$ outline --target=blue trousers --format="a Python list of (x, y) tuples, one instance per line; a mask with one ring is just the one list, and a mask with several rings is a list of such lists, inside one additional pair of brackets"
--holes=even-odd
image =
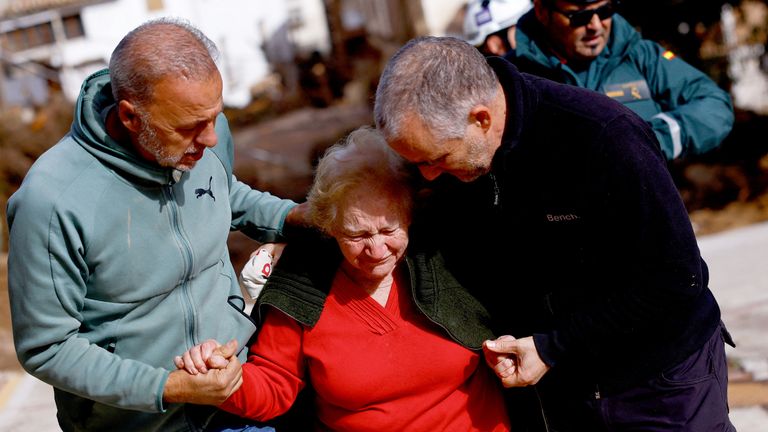
[(274, 427), (251, 420), (235, 416), (224, 411), (218, 411), (204, 429), (207, 432), (276, 432)]

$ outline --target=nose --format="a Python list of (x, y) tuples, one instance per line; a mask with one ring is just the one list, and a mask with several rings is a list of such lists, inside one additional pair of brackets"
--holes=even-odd
[(197, 143), (206, 147), (211, 148), (217, 144), (218, 138), (215, 131), (215, 123), (216, 122), (212, 121), (207, 123), (205, 127), (197, 136), (195, 140)]
[(588, 29), (593, 30), (598, 30), (603, 27), (602, 21), (597, 13), (593, 13), (590, 20), (588, 24), (586, 25)]
[(419, 170), (421, 174), (426, 180), (431, 181), (439, 177), (442, 173), (441, 169), (435, 166), (424, 165), (419, 166)]
[(385, 257), (387, 253), (387, 248), (384, 236), (377, 234), (369, 238), (369, 243), (367, 249), (368, 255), (373, 259), (381, 259)]

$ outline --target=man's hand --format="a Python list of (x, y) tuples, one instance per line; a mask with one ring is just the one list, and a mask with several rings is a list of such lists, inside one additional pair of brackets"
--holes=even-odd
[[(505, 353), (498, 353), (487, 349), (486, 344), (491, 341), (487, 341), (483, 345), (483, 351), (487, 365), (501, 378), (502, 376), (508, 376), (515, 373), (517, 365), (516, 356)], [(514, 341), (516, 338), (506, 335), (496, 339), (496, 341)]]
[(502, 336), (493, 341), (485, 341), (483, 347), (486, 360), (489, 365), (501, 380), (504, 387), (521, 387), (536, 384), (551, 368), (543, 362), (538, 354), (532, 336), (517, 340), (510, 336)]
[(291, 208), (286, 216), (284, 223), (287, 225), (298, 227), (311, 227), (312, 225), (310, 221), (309, 212), (309, 204), (305, 202)]
[(181, 369), (171, 372), (166, 383), (163, 394), (163, 400), (168, 403), (189, 403), (218, 406), (222, 403), (242, 385), (242, 370), (241, 365), (236, 355), (233, 354), (226, 359), (227, 363), (224, 369), (211, 369), (206, 373), (192, 375)]

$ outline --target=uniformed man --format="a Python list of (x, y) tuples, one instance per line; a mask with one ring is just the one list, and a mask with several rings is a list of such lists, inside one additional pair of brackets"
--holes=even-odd
[(534, 9), (518, 20), (516, 34), (516, 56), (514, 61), (520, 70), (549, 78), (557, 81), (591, 89), (605, 94), (624, 104), (650, 123), (667, 161), (688, 155), (704, 153), (718, 147), (731, 130), (734, 120), (733, 108), (730, 96), (706, 75), (657, 43), (643, 38), (623, 17), (616, 13), (619, 0), (534, 0)]

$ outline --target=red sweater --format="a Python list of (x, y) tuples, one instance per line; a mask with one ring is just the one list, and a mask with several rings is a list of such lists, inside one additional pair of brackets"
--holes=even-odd
[(248, 362), (243, 365), (243, 385), (220, 407), (228, 412), (258, 420), (270, 419), (287, 411), (310, 376), (316, 395), (316, 406), (322, 427), (337, 431), (381, 431), (386, 430), (435, 432), (440, 431), (509, 431), (510, 427), (498, 382), (482, 361), (482, 354), (467, 349), (445, 336), (444, 332), (419, 312), (402, 283), (393, 284), (386, 306), (382, 306), (339, 271), (317, 324), (310, 329), (275, 309), (268, 310), (255, 345), (251, 345)]

